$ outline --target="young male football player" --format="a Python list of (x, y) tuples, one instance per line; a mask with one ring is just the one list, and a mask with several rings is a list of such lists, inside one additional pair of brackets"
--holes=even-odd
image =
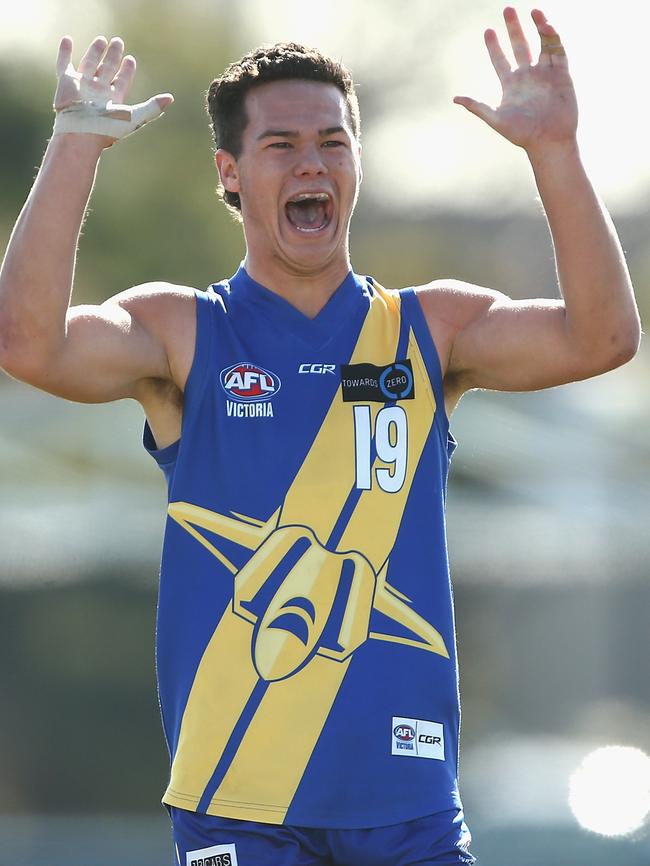
[[(178, 864), (390, 866), (472, 864), (457, 782), (459, 712), (453, 614), (444, 527), (447, 470), (454, 444), (447, 417), (468, 389), (534, 390), (596, 375), (630, 360), (638, 347), (639, 323), (630, 282), (616, 233), (584, 173), (576, 141), (577, 107), (563, 45), (541, 11), (531, 13), (542, 43), (535, 63), (514, 9), (503, 12), (516, 64), (512, 69), (491, 29), (485, 41), (504, 93), (497, 110), (462, 96), (457, 101), (527, 153), (553, 234), (562, 300), (512, 301), (500, 292), (443, 279), (415, 289), (387, 290), (349, 265), (348, 231), (361, 180), (358, 106), (349, 72), (320, 53), (291, 43), (256, 50), (228, 68), (209, 88), (208, 103), (224, 200), (241, 215), (247, 256), (236, 274), (204, 291), (161, 283), (137, 286), (97, 306), (69, 306), (78, 234), (102, 151), (166, 109), (173, 97), (162, 94), (136, 107), (124, 104), (136, 67), (120, 39), (95, 39), (75, 69), (70, 38), (60, 44), (54, 135), (6, 253), (0, 284), (0, 363), (10, 374), (67, 399), (89, 402), (136, 398), (146, 413), (145, 444), (168, 478), (169, 501), (160, 584), (157, 657), (162, 715), (173, 766), (164, 801), (171, 813)], [(398, 152), (386, 167), (398, 185), (404, 164)]]

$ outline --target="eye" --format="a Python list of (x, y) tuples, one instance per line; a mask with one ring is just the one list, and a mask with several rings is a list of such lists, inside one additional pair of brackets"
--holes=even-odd
[(288, 149), (292, 147), (291, 143), (287, 141), (280, 141), (276, 142), (273, 142), (267, 145), (267, 149)]
[(338, 140), (328, 140), (323, 143), (323, 147), (342, 147), (346, 146), (345, 142)]

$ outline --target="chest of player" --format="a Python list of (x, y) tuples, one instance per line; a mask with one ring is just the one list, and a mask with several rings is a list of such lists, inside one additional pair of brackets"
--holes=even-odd
[(286, 484), (308, 463), (311, 467), (311, 483), (323, 488), (342, 485), (348, 489), (369, 490), (374, 486), (388, 494), (398, 492), (406, 481), (410, 460), (417, 460), (424, 443), (423, 436), (432, 419), (430, 404), (428, 410), (424, 382), (418, 388), (411, 358), (386, 359), (385, 365), (328, 355), (316, 361), (310, 356), (289, 358), (276, 356), (241, 360), (224, 359), (211, 373), (209, 387), (218, 451), (229, 465), (245, 467), (244, 472), (260, 479), (281, 476)]

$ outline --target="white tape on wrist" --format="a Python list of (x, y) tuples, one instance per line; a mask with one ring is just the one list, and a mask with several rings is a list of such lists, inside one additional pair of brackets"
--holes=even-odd
[(89, 100), (80, 100), (56, 112), (53, 135), (68, 133), (94, 134), (113, 138), (117, 140), (123, 138), (132, 133), (148, 122), (158, 117), (162, 112), (155, 97), (146, 102), (132, 106), (114, 104), (110, 101), (105, 105), (97, 104)]

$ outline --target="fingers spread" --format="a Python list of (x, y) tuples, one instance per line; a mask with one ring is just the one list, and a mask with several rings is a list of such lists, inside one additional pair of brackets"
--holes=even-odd
[(485, 103), (481, 103), (469, 97), (457, 96), (453, 100), (454, 103), (461, 105), (469, 111), (477, 116), (494, 128), (496, 121), (496, 111)]
[(114, 141), (129, 135), (151, 120), (161, 115), (174, 100), (170, 93), (159, 94), (135, 106), (128, 105), (125, 98), (132, 84), (136, 69), (136, 62), (133, 56), (124, 54), (124, 44), (121, 38), (113, 37), (109, 42), (104, 36), (97, 36), (84, 53), (76, 71), (71, 61), (73, 45), (71, 37), (62, 37), (57, 58), (57, 72), (59, 79), (54, 101), (55, 115), (54, 135), (71, 133), (99, 135)]
[(152, 97), (146, 102), (134, 106), (132, 119), (136, 124), (137, 129), (146, 123), (160, 116), (164, 110), (173, 100), (172, 94), (160, 94), (160, 95)]
[(549, 23), (544, 14), (541, 10), (535, 9), (530, 13), (540, 36), (541, 45), (539, 59), (540, 65), (560, 65), (567, 66), (566, 52), (563, 46), (559, 35), (553, 26)]
[(487, 29), (484, 34), (485, 42), (492, 64), (502, 84), (507, 76), (511, 71), (510, 63), (502, 50), (495, 31), (491, 29)]
[(118, 102), (123, 102), (133, 81), (136, 70), (136, 59), (131, 55), (126, 55), (122, 60), (118, 71), (113, 80), (113, 101)]
[(97, 36), (87, 49), (79, 63), (78, 70), (84, 77), (92, 79), (95, 75), (100, 61), (104, 54), (108, 43), (105, 37)]
[(174, 99), (173, 95), (169, 93), (159, 94), (154, 97), (158, 103), (159, 106), (162, 112), (173, 103)]
[(124, 50), (124, 42), (118, 37), (112, 37), (102, 61), (97, 68), (96, 76), (98, 80), (107, 85), (111, 83), (122, 61)]
[(64, 73), (71, 62), (73, 43), (71, 37), (67, 36), (61, 38), (59, 47), (56, 65), (56, 69), (57, 77), (61, 77)]
[(516, 62), (520, 66), (530, 66), (532, 63), (532, 57), (529, 45), (524, 33), (517, 14), (514, 8), (510, 7), (506, 7), (504, 11), (504, 18)]

